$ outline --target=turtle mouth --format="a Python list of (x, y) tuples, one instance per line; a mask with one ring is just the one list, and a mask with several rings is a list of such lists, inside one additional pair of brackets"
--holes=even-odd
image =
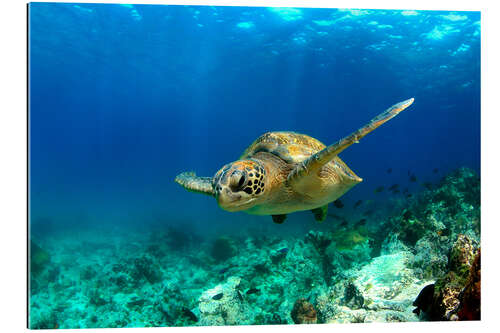
[(225, 188), (216, 192), (216, 198), (219, 205), (225, 209), (226, 206), (234, 206), (234, 205), (237, 201), (241, 199), (241, 195), (233, 193), (230, 189), (226, 188)]
[(219, 206), (223, 209), (230, 212), (234, 212), (249, 209), (248, 205), (257, 199), (255, 198), (250, 198), (241, 202), (239, 201), (242, 199), (242, 195), (238, 194), (230, 193), (231, 194), (225, 193), (225, 195), (218, 195), (217, 199)]

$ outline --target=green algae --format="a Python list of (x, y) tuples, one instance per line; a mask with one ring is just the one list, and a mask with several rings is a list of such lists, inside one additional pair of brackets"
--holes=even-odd
[(47, 268), (51, 260), (49, 253), (38, 245), (31, 239), (30, 246), (30, 269), (31, 273), (35, 276), (39, 275), (43, 270)]
[(336, 248), (340, 251), (348, 250), (352, 250), (355, 246), (360, 245), (366, 242), (370, 239), (367, 229), (364, 227), (359, 227), (359, 228), (347, 230), (342, 230), (337, 232), (333, 234), (333, 241), (335, 242)]

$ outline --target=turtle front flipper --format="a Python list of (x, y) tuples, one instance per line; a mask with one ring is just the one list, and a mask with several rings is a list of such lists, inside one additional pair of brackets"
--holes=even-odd
[(199, 177), (193, 172), (184, 172), (175, 177), (175, 181), (189, 191), (214, 196), (214, 192), (212, 184), (212, 177)]
[(394, 117), (413, 103), (414, 98), (412, 98), (396, 104), (391, 107), (371, 120), (368, 124), (354, 132), (348, 136), (331, 145), (316, 153), (297, 165), (289, 174), (287, 180), (292, 185), (296, 182), (302, 180), (309, 175), (314, 174), (329, 162), (345, 149), (354, 143), (358, 143), (360, 139), (381, 125)]

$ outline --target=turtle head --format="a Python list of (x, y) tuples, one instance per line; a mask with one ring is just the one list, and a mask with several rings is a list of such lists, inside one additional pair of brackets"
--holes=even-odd
[(238, 160), (238, 161), (227, 164), (216, 173), (213, 179), (213, 185), (215, 196), (220, 207), (227, 211), (233, 212), (245, 210), (250, 208), (257, 204), (263, 196), (265, 189), (266, 172), (264, 167), (261, 162), (253, 160)]

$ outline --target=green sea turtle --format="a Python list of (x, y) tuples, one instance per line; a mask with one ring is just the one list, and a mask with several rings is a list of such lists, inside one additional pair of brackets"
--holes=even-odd
[(272, 215), (274, 223), (281, 223), (286, 219), (286, 214), (298, 211), (311, 210), (318, 221), (325, 220), (327, 213), (327, 206), (345, 193), (355, 185), (362, 181), (337, 155), (351, 145), (358, 142), (364, 136), (392, 118), (412, 104), (415, 99), (412, 98), (394, 105), (373, 119), (366, 125), (350, 135), (329, 146), (309, 136), (292, 132), (268, 132), (259, 137), (244, 151), (239, 160), (225, 165), (212, 177), (199, 177), (193, 172), (185, 172), (178, 175), (174, 180), (189, 191), (207, 194), (215, 197), (221, 208), (229, 212), (244, 211), (250, 214), (263, 215)]

